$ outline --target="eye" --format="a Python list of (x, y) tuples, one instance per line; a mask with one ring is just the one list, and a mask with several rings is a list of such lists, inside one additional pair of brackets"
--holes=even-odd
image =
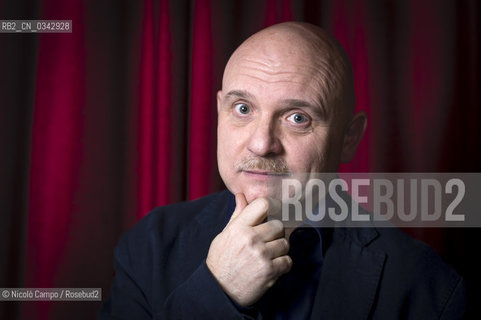
[(242, 115), (246, 115), (250, 113), (251, 111), (250, 107), (244, 103), (239, 103), (234, 106), (234, 107), (237, 113), (241, 114)]
[(295, 124), (304, 124), (308, 122), (309, 122), (310, 119), (305, 115), (300, 113), (295, 113), (291, 115), (287, 118), (287, 120), (292, 122)]

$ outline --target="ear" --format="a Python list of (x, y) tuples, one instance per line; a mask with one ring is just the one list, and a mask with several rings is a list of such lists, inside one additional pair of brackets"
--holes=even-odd
[(217, 112), (219, 113), (221, 105), (222, 92), (220, 89), (217, 93)]
[(344, 163), (350, 162), (354, 156), (357, 148), (363, 136), (367, 126), (367, 116), (365, 112), (356, 113), (347, 126), (344, 136), (343, 144), (343, 148), (341, 154), (341, 162)]

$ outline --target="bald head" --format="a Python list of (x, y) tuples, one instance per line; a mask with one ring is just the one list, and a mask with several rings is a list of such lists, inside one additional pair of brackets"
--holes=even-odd
[(339, 42), (332, 36), (320, 28), (311, 24), (299, 22), (288, 22), (277, 24), (262, 30), (250, 37), (240, 45), (230, 58), (225, 69), (223, 80), (223, 88), (244, 65), (243, 62), (251, 61), (257, 61), (259, 66), (268, 72), (278, 68), (280, 72), (287, 71), (291, 68), (301, 68), (307, 77), (310, 83), (318, 92), (318, 102), (327, 114), (325, 115), (349, 119), (353, 114), (355, 102), (352, 69), (348, 56)]

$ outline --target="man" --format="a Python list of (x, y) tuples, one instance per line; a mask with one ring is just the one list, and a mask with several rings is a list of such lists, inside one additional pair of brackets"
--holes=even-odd
[(221, 176), (229, 190), (194, 201), (157, 208), (121, 239), (115, 253), (116, 273), (111, 294), (98, 315), (103, 319), (397, 319), (455, 319), (461, 317), (464, 309), (464, 281), (425, 245), (411, 239), (396, 229), (354, 228), (286, 228), (277, 219), (266, 221), (266, 217), (279, 211), (279, 201), (270, 197), (269, 182), (271, 178), (304, 174), (308, 178), (318, 172), (336, 172), (339, 164), (351, 160), (366, 127), (366, 114), (354, 114), (354, 94), (352, 70), (347, 56), (338, 42), (322, 30), (309, 24), (290, 22), (269, 27), (250, 37), (234, 52), (225, 69), (221, 91), (217, 95), (218, 121), (218, 165)]

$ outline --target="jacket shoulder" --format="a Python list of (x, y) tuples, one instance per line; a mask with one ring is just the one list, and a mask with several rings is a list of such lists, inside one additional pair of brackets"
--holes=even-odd
[(137, 235), (144, 235), (154, 232), (158, 234), (175, 234), (188, 225), (201, 219), (211, 219), (222, 218), (214, 216), (228, 203), (230, 195), (229, 191), (222, 191), (191, 201), (185, 201), (158, 207), (154, 209), (144, 217), (130, 230), (124, 234), (128, 237), (134, 237)]
[[(380, 285), (379, 305), (390, 306), (391, 310), (402, 305), (406, 306), (403, 310), (399, 310), (400, 314), (420, 316), (439, 319), (444, 317), (446, 313), (455, 312), (458, 316), (464, 312), (465, 306), (465, 283), (462, 277), (440, 257), (438, 253), (425, 243), (411, 237), (401, 230), (394, 228), (379, 228), (379, 239), (372, 244), (376, 249), (384, 251), (386, 255), (386, 261), (383, 272), (383, 280)], [(398, 304), (390, 304), (397, 300)]]

